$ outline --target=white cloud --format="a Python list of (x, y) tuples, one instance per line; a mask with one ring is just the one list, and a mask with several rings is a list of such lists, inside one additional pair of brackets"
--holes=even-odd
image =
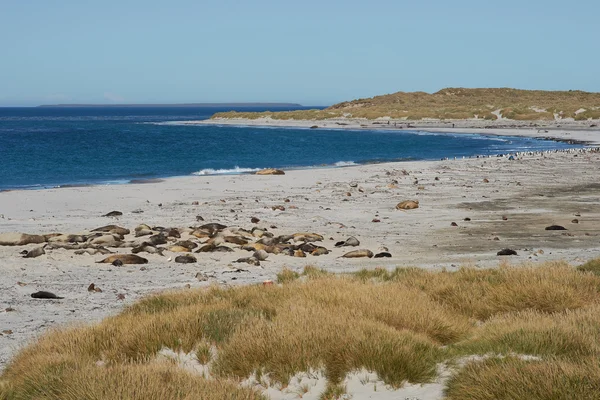
[(120, 103), (125, 101), (126, 100), (122, 97), (116, 94), (109, 92), (105, 92), (104, 95), (104, 99), (114, 103)]

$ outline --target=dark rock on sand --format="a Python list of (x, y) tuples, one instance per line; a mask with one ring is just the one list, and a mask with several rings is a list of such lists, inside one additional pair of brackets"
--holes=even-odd
[(507, 249), (509, 248), (501, 250), (497, 253), (497, 256), (507, 256), (518, 255), (516, 251), (511, 249)]
[(559, 225), (552, 225), (547, 227), (544, 229), (548, 231), (563, 230), (568, 230), (564, 227)]

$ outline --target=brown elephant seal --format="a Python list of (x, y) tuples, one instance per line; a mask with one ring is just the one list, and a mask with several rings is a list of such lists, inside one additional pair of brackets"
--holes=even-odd
[(108, 257), (100, 261), (97, 261), (97, 263), (106, 263), (111, 264), (117, 260), (121, 261), (124, 264), (144, 264), (148, 263), (148, 260), (142, 257), (138, 256), (134, 254), (116, 254)]
[(142, 252), (146, 252), (150, 254), (158, 254), (162, 256), (163, 256), (163, 254), (164, 248), (159, 248), (152, 245), (146, 242), (143, 242), (142, 244), (136, 247), (132, 248), (131, 253), (136, 254)]
[(258, 171), (254, 174), (259, 175), (285, 175), (285, 173), (283, 170), (271, 168), (267, 168)]
[(323, 236), (315, 233), (299, 232), (301, 233), (297, 233), (293, 234), (293, 240), (296, 242), (301, 241), (308, 242), (323, 241)]
[(0, 233), (0, 246), (18, 246), (30, 244), (38, 244), (43, 243), (47, 241), (46, 237), (42, 235), (33, 235), (22, 233)]
[(130, 233), (130, 230), (116, 225), (107, 225), (91, 230), (91, 232), (96, 232), (115, 233), (121, 235), (126, 235)]
[(319, 246), (310, 252), (311, 255), (316, 256), (325, 255), (329, 254), (329, 250), (327, 248), (320, 246)]
[(188, 250), (192, 250), (198, 247), (198, 244), (189, 240), (182, 240), (184, 241), (179, 241), (175, 243), (175, 246), (180, 246), (190, 249)]
[(372, 258), (374, 255), (372, 251), (365, 249), (360, 249), (362, 250), (358, 250), (352, 251), (347, 253), (342, 256), (344, 258), (358, 258), (365, 257)]
[(200, 226), (199, 229), (210, 230), (216, 231), (220, 231), (227, 228), (227, 226), (219, 223), (208, 223)]
[(176, 257), (175, 260), (176, 263), (193, 263), (197, 262), (197, 260), (194, 256), (190, 254), (185, 254), (187, 255), (181, 255)]
[(101, 216), (106, 217), (113, 217), (122, 216), (123, 214), (122, 212), (118, 211), (112, 211), (105, 214)]
[(162, 233), (160, 233), (149, 237), (148, 240), (149, 243), (155, 246), (158, 245), (165, 244), (167, 243), (167, 239), (165, 235)]
[(58, 296), (53, 293), (46, 291), (39, 291), (32, 294), (31, 295), (32, 298), (41, 299), (64, 299), (64, 297), (62, 297)]
[(248, 244), (248, 240), (245, 239), (241, 237), (235, 236), (225, 236), (224, 239), (225, 242), (234, 244), (243, 245), (241, 246)]
[(260, 266), (260, 262), (257, 258), (253, 257), (249, 257), (245, 258), (240, 258), (233, 262), (240, 263), (245, 263), (256, 266)]
[(419, 208), (419, 201), (417, 200), (406, 200), (397, 204), (395, 208), (399, 210), (409, 210)]

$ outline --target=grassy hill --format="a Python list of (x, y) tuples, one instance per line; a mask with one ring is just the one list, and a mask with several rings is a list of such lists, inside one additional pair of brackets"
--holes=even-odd
[(498, 115), (513, 120), (553, 120), (557, 118), (572, 118), (576, 120), (600, 119), (600, 93), (592, 93), (580, 91), (554, 91), (524, 90), (505, 88), (470, 89), (460, 88), (446, 88), (432, 94), (421, 92), (400, 92), (339, 103), (322, 110), (305, 110), (285, 112), (268, 112), (254, 113), (232, 112), (217, 113), (211, 118), (251, 118), (270, 117), (274, 119), (303, 119), (316, 120), (345, 117), (373, 119), (387, 117), (396, 119), (419, 120), (426, 118), (443, 119), (461, 119), (476, 118), (492, 120), (498, 119)]

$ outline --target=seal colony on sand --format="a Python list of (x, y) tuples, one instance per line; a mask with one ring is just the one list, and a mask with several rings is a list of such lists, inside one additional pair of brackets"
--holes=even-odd
[[(411, 266), (455, 271), (459, 266), (497, 267), (501, 261), (514, 263), (565, 260), (575, 266), (600, 255), (600, 184), (600, 153), (592, 148), (567, 152), (521, 153), (509, 161), (509, 157), (361, 165), (337, 169), (292, 170), (279, 177), (248, 175), (169, 178), (163, 182), (144, 185), (93, 186), (34, 191), (1, 192), (0, 251), (3, 277), (0, 298), (5, 307), (16, 311), (3, 314), (3, 329), (11, 329), (13, 334), (0, 337), (0, 368), (18, 347), (50, 327), (82, 321), (94, 321), (117, 312), (148, 293), (170, 289), (270, 282), (277, 285), (277, 275), (285, 266), (295, 273), (308, 266), (335, 272), (349, 272), (364, 268)], [(69, 301), (33, 300), (30, 294), (43, 289), (67, 297)], [(142, 264), (124, 264), (117, 256), (112, 263), (96, 263), (114, 255), (137, 256), (148, 260)], [(419, 201), (419, 207), (401, 213), (395, 205), (404, 201)], [(45, 253), (34, 258), (22, 258), (23, 254), (45, 245)], [(123, 213), (108, 224), (105, 214), (112, 209)], [(192, 255), (197, 262), (178, 263), (176, 257)], [(354, 250), (367, 250), (358, 258), (341, 257)], [(497, 256), (502, 249), (513, 249), (518, 255)], [(569, 230), (544, 230), (551, 225), (563, 226)], [(87, 291), (91, 282), (103, 291)]]

